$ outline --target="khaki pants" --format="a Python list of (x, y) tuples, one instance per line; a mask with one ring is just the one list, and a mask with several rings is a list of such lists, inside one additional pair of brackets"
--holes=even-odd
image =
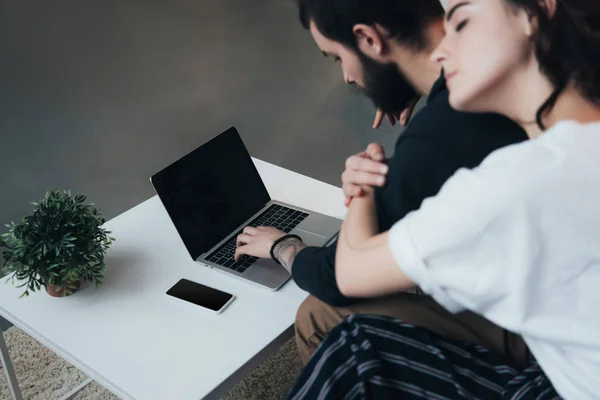
[(520, 367), (526, 367), (530, 361), (527, 346), (521, 337), (512, 333), (508, 332), (480, 316), (471, 312), (463, 312), (456, 314), (451, 314), (428, 296), (406, 293), (402, 293), (392, 296), (365, 300), (355, 303), (349, 307), (332, 307), (311, 296), (303, 302), (297, 313), (295, 327), (297, 344), (301, 359), (305, 365), (312, 354), (329, 332), (347, 316), (355, 314), (372, 314), (388, 316), (419, 326), (426, 328), (446, 337), (482, 345), (506, 356), (514, 364)]

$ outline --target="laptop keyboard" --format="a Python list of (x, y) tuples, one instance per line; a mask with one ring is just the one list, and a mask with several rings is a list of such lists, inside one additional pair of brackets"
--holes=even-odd
[[(303, 221), (309, 214), (276, 204), (275, 203), (247, 225), (254, 227), (260, 226), (273, 227), (282, 231), (288, 233)], [(236, 248), (237, 236), (243, 232), (239, 231), (228, 241), (206, 258), (206, 260), (228, 268), (241, 273), (245, 272), (247, 268), (255, 262), (258, 258), (243, 255), (237, 263), (234, 258)]]

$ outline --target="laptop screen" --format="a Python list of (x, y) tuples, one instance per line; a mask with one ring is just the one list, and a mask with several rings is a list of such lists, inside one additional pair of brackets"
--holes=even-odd
[(196, 259), (226, 237), (270, 201), (270, 197), (255, 167), (253, 162), (236, 129), (232, 127), (218, 136), (153, 176), (152, 183), (192, 258)]

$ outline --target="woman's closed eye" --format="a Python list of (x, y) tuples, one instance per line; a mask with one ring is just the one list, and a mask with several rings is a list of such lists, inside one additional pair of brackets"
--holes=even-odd
[(465, 19), (456, 26), (455, 31), (458, 32), (459, 32), (468, 24), (469, 20), (467, 19)]

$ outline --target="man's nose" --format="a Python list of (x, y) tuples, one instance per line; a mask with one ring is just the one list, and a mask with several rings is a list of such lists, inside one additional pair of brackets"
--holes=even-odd
[(431, 60), (436, 63), (443, 67), (445, 62), (448, 58), (448, 51), (446, 47), (446, 38), (444, 38), (440, 43), (437, 48), (433, 51), (430, 57)]

